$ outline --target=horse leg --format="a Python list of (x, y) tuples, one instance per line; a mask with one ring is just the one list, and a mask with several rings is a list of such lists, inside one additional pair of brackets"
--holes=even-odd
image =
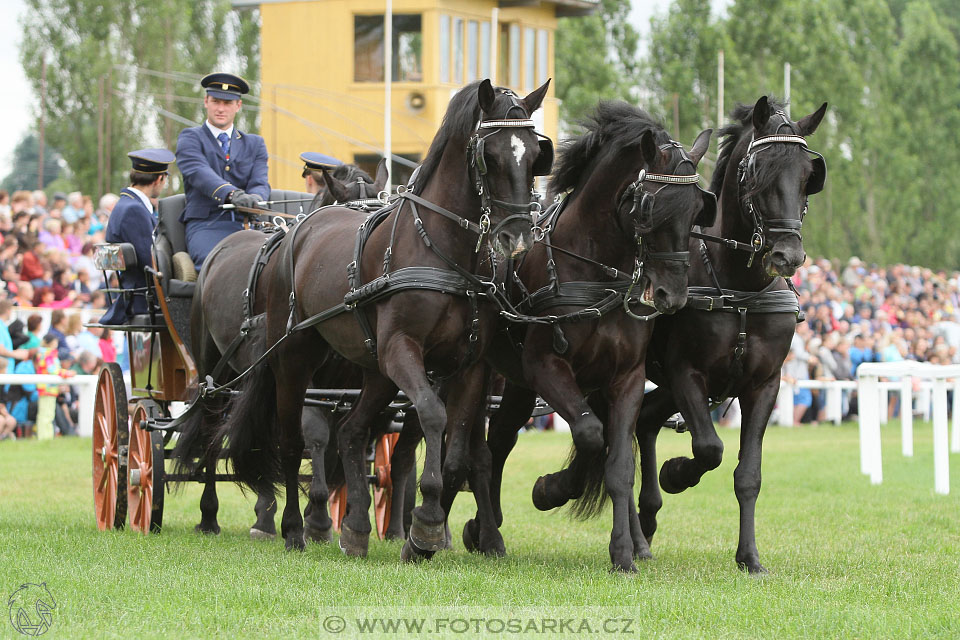
[[(578, 499), (583, 494), (585, 478), (581, 472), (584, 466), (593, 463), (594, 456), (587, 452), (575, 447), (573, 457), (567, 467), (559, 471), (539, 477), (534, 486), (532, 493), (532, 498), (534, 505), (538, 510), (547, 511), (564, 506), (571, 500)], [(608, 409), (604, 401), (596, 394), (592, 394), (588, 399), (588, 403), (597, 418), (604, 424), (608, 416)]]
[(281, 463), (285, 489), (285, 505), (281, 519), (281, 530), (286, 549), (303, 551), (305, 547), (303, 521), (299, 505), (299, 474), (304, 448), (304, 442), (301, 427), (301, 417), (307, 381), (303, 376), (286, 376), (281, 373), (276, 374), (277, 421), (280, 431), (279, 443)]
[(740, 441), (739, 462), (734, 473), (734, 486), (740, 509), (739, 539), (736, 560), (738, 566), (752, 574), (768, 573), (767, 569), (760, 563), (755, 536), (755, 508), (761, 485), (761, 467), (762, 443), (767, 423), (774, 407), (780, 384), (780, 376), (778, 371), (771, 379), (754, 389), (749, 389), (740, 395), (742, 418)]
[(385, 374), (404, 391), (416, 408), (426, 444), (424, 467), (420, 482), (420, 487), (423, 498), (422, 504), (413, 510), (410, 532), (401, 554), (403, 560), (413, 560), (419, 557), (429, 558), (446, 544), (445, 525), (445, 515), (441, 503), (443, 484), (441, 469), (442, 463), (441, 444), (444, 429), (447, 423), (446, 410), (440, 398), (428, 381), (424, 365), (422, 346), (409, 336), (398, 332), (381, 342), (380, 355), (381, 367)]
[(304, 509), (305, 537), (310, 542), (326, 543), (332, 540), (332, 523), (327, 507), (329, 493), (325, 472), (325, 457), (330, 435), (330, 424), (325, 414), (320, 408), (307, 406), (303, 409), (302, 430), (306, 446), (311, 456), (312, 477), (308, 497), (308, 503)]
[(643, 400), (645, 372), (642, 366), (612, 384), (607, 396), (610, 400), (608, 417), (607, 442), (608, 446), (604, 472), (605, 484), (613, 505), (613, 525), (609, 550), (614, 571), (635, 572), (636, 568), (632, 558), (647, 559), (652, 557), (633, 502), (635, 463), (632, 441), (638, 414)]
[(276, 496), (271, 492), (258, 492), (258, 497), (255, 507), (255, 513), (258, 518), (251, 528), (249, 534), (252, 539), (265, 539), (272, 540), (276, 537), (275, 517), (277, 510), (277, 505)]
[(524, 375), (526, 380), (535, 382), (535, 390), (569, 423), (574, 443), (577, 449), (591, 454), (602, 449), (604, 442), (602, 421), (597, 417), (581, 391), (568, 361), (547, 350), (538, 350), (537, 354), (546, 354), (541, 357), (532, 357), (524, 358)]
[(679, 457), (667, 460), (662, 466), (659, 477), (661, 488), (668, 493), (680, 493), (686, 489), (697, 485), (704, 474), (720, 465), (723, 453), (723, 443), (716, 431), (709, 410), (708, 397), (702, 376), (688, 375), (678, 385), (671, 381), (670, 388), (674, 391), (673, 398), (684, 417), (692, 437), (693, 458)]
[(354, 406), (346, 416), (338, 429), (337, 442), (342, 462), (347, 492), (347, 514), (342, 523), (339, 546), (346, 555), (366, 557), (371, 529), (369, 514), (371, 498), (366, 468), (366, 457), (371, 425), (380, 413), (396, 397), (397, 388), (392, 381), (375, 371), (364, 369), (361, 392)]
[(656, 451), (656, 441), (662, 425), (676, 410), (672, 397), (668, 389), (661, 387), (645, 395), (636, 428), (636, 437), (639, 445), (641, 485), (638, 500), (639, 522), (649, 545), (657, 528), (657, 514), (662, 506), (662, 498), (658, 481), (658, 473)]
[(200, 501), (201, 517), (200, 523), (195, 526), (195, 531), (206, 534), (220, 534), (220, 529), (217, 520), (217, 516), (219, 504), (216, 489), (216, 481), (215, 476), (217, 464), (217, 460), (209, 460), (205, 463), (204, 470), (204, 487)]
[[(414, 470), (416, 459), (416, 449), (423, 435), (415, 411), (410, 410), (406, 414), (401, 432), (395, 446), (391, 460), (391, 480), (393, 491), (391, 500), (390, 521), (385, 534), (385, 539), (396, 540), (405, 538), (404, 513), (407, 508), (407, 493), (406, 489)], [(416, 480), (412, 478), (414, 485)], [(413, 498), (415, 501), (415, 489)]]
[(533, 411), (537, 397), (533, 391), (508, 383), (505, 388), (499, 409), (490, 417), (487, 442), (491, 457), (490, 497), (496, 523), (499, 528), (503, 521), (501, 502), (501, 491), (504, 466), (507, 458), (517, 442), (517, 435)]

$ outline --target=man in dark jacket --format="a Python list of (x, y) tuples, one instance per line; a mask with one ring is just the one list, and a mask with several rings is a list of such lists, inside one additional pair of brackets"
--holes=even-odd
[(268, 181), (268, 154), (262, 137), (241, 132), (234, 127), (234, 120), (242, 105), (241, 95), (249, 91), (249, 85), (240, 77), (225, 73), (213, 73), (203, 78), (200, 85), (206, 89), (204, 101), (206, 119), (200, 126), (183, 129), (178, 138), (176, 160), (183, 177), (186, 200), (185, 209), (180, 219), (184, 223), (187, 249), (198, 270), (210, 250), (224, 237), (242, 228), (242, 215), (232, 210), (222, 210), (223, 204), (252, 208), (269, 199), (271, 190)]

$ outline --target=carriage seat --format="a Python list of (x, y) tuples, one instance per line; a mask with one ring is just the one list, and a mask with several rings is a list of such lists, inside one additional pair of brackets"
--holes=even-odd
[[(195, 283), (173, 278), (167, 274), (174, 274), (172, 262), (174, 254), (186, 251), (184, 224), (179, 219), (185, 207), (185, 194), (179, 194), (159, 200), (158, 214), (159, 218), (157, 233), (154, 247), (159, 269), (165, 276), (163, 280), (164, 293), (169, 297), (191, 298), (194, 292)], [(309, 212), (313, 194), (289, 190), (275, 189), (271, 191), (270, 200), (303, 200), (303, 202), (288, 202), (269, 206), (270, 210), (293, 215)]]

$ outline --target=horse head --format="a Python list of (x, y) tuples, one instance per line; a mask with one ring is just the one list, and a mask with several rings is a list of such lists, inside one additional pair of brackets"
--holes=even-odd
[(708, 148), (712, 131), (708, 129), (699, 134), (689, 152), (685, 151), (681, 144), (672, 140), (657, 145), (652, 129), (645, 131), (639, 138), (639, 171), (636, 163), (623, 163), (628, 169), (627, 176), (632, 180), (623, 186), (618, 199), (617, 217), (621, 228), (630, 232), (637, 241), (639, 266), (634, 276), (638, 287), (642, 287), (641, 302), (656, 309), (660, 313), (673, 313), (683, 307), (687, 298), (689, 255), (688, 245), (691, 227), (696, 224), (709, 226), (716, 214), (716, 199), (713, 194), (700, 188), (697, 166)]
[(314, 201), (313, 208), (330, 205), (337, 203), (342, 204), (377, 198), (379, 193), (384, 189), (388, 179), (388, 173), (386, 159), (382, 159), (378, 165), (376, 179), (372, 179), (367, 173), (355, 165), (349, 164), (341, 165), (332, 171), (326, 169), (322, 170), (325, 187), (319, 194), (320, 199)]
[(553, 156), (552, 142), (535, 132), (531, 116), (541, 105), (549, 85), (549, 81), (523, 98), (504, 88), (494, 88), (487, 79), (476, 87), (481, 115), (474, 134), (468, 144), (468, 166), (481, 202), (481, 228), (489, 227), (489, 238), (496, 250), (509, 257), (517, 257), (532, 246), (532, 210), (540, 205), (533, 199), (533, 181), (535, 176), (549, 174)]
[(792, 121), (782, 109), (770, 104), (764, 95), (755, 104), (751, 116), (752, 133), (739, 161), (738, 180), (741, 211), (753, 229), (752, 244), (755, 251), (762, 254), (760, 263), (769, 276), (791, 277), (806, 258), (802, 242), (801, 227), (807, 208), (808, 197), (822, 190), (826, 175), (826, 167), (823, 157), (806, 146), (805, 137), (814, 134), (826, 111), (827, 104), (797, 121)]

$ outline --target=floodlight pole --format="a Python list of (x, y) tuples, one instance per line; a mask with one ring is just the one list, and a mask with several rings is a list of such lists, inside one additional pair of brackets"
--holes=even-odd
[(392, 185), (392, 135), (392, 61), (393, 57), (392, 44), (392, 18), (393, 14), (392, 5), (392, 0), (386, 0), (386, 8), (384, 22), (384, 80), (385, 84), (384, 93), (384, 154), (388, 175), (385, 190), (390, 193)]

